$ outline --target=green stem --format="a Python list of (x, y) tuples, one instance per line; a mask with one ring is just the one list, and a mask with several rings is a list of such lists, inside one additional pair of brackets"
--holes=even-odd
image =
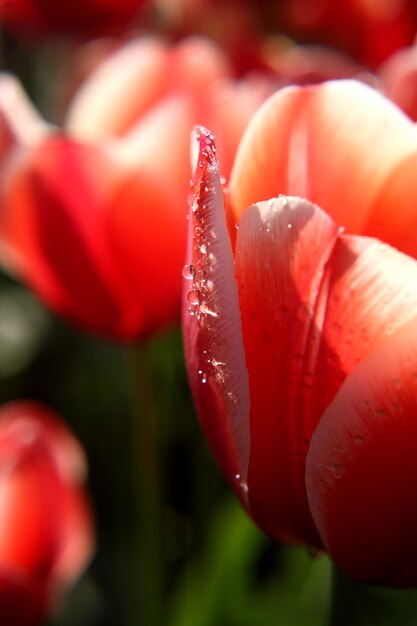
[(157, 416), (155, 392), (149, 360), (150, 345), (143, 344), (134, 348), (132, 357), (133, 365), (131, 427), (131, 445), (133, 480), (133, 524), (132, 569), (131, 592), (132, 602), (130, 618), (130, 626), (160, 626), (163, 588), (162, 513), (161, 479)]

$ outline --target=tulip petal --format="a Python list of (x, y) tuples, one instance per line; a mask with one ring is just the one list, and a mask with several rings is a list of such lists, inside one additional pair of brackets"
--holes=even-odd
[(417, 259), (417, 215), (415, 203), (415, 175), (417, 164), (417, 154), (408, 157), (401, 161), (386, 178), (386, 180), (374, 202), (371, 210), (363, 227), (363, 234), (375, 236)]
[(238, 300), (231, 245), (225, 218), (219, 170), (216, 159), (213, 137), (201, 127), (198, 131), (198, 153), (193, 185), (193, 198), (189, 218), (189, 245), (185, 270), (183, 308), (183, 333), (190, 384), (195, 398), (200, 421), (214, 453), (224, 473), (244, 503), (246, 499), (246, 486), (249, 451), (249, 392)]
[(20, 82), (13, 75), (2, 72), (0, 76), (0, 156), (7, 155), (9, 148), (17, 146), (25, 146), (30, 147), (40, 141), (46, 134), (48, 129), (48, 125), (40, 116), (30, 101)]
[(302, 404), (305, 391), (309, 392), (313, 375), (308, 362), (311, 338), (320, 322), (316, 308), (327, 264), (338, 237), (339, 230), (336, 224), (316, 206), (302, 199), (282, 197), (252, 206), (245, 211), (240, 222), (236, 242), (236, 265), (246, 358), (249, 375), (251, 407), (250, 420), (251, 445), (248, 486), (250, 512), (262, 529), (276, 539), (290, 541), (309, 541), (317, 546), (321, 544), (310, 516), (306, 500), (304, 482), (304, 462), (309, 433), (302, 421)]
[(274, 86), (272, 81), (259, 76), (251, 76), (239, 81), (227, 80), (217, 81), (209, 87), (201, 94), (203, 102), (199, 114), (204, 110), (205, 116), (203, 122), (206, 127), (210, 128), (216, 138), (216, 145), (222, 175), (228, 178), (231, 170), (239, 143), (249, 121), (259, 107), (274, 90)]
[[(231, 203), (237, 220), (245, 208), (256, 201), (266, 200), (279, 194), (298, 195), (318, 204), (349, 231), (359, 233), (387, 177), (396, 165), (409, 156), (417, 152), (417, 130), (409, 119), (394, 105), (373, 89), (359, 82), (346, 80), (329, 82), (306, 88), (291, 87), (277, 92), (257, 113), (244, 136), (237, 154), (229, 185)], [(400, 214), (404, 196), (398, 196), (396, 205)]]
[(230, 74), (230, 70), (227, 60), (218, 47), (208, 40), (201, 37), (189, 37), (177, 46), (171, 49), (158, 39), (137, 39), (123, 46), (99, 66), (84, 83), (75, 96), (68, 111), (66, 126), (71, 134), (81, 139), (91, 141), (123, 134), (130, 130), (141, 117), (165, 98), (180, 94), (197, 97), (201, 89)]
[(327, 270), (327, 284), (321, 295), (322, 305), (324, 311), (320, 342), (313, 361), (314, 377), (308, 401), (304, 405), (312, 433), (321, 416), (339, 389), (345, 378), (374, 348), (380, 340), (394, 333), (413, 317), (417, 308), (417, 294), (415, 287), (417, 280), (417, 265), (413, 259), (374, 239), (341, 234), (334, 248)]
[(297, 198), (283, 197), (249, 207), (242, 216), (236, 240), (236, 265), (246, 358), (249, 375), (251, 403), (251, 448), (248, 483), (250, 511), (264, 531), (277, 539), (289, 541), (304, 540), (320, 545), (309, 511), (304, 484), (306, 456), (310, 439), (323, 413), (348, 375), (374, 348), (376, 344), (408, 322), (417, 310), (417, 266), (414, 260), (373, 239), (344, 235), (329, 217), (316, 206)]
[[(104, 228), (105, 212), (111, 194), (121, 175), (118, 169), (98, 150), (57, 137), (43, 143), (13, 178), (0, 221), (1, 250), (5, 263), (10, 263), (11, 269), (26, 280), (54, 310), (87, 328), (121, 337), (130, 336), (140, 328), (140, 308), (124, 276), (119, 272), (109, 249)], [(135, 328), (126, 328), (125, 310), (137, 317)]]
[(166, 89), (166, 77), (169, 51), (163, 43), (149, 38), (135, 40), (124, 46), (114, 53), (95, 70), (83, 84), (72, 101), (67, 114), (66, 127), (73, 136), (80, 139), (92, 141), (122, 134), (162, 96)]
[(307, 459), (306, 484), (311, 511), (327, 550), (339, 566), (351, 577), (364, 582), (394, 586), (417, 585), (417, 545), (415, 529), (417, 524), (417, 491), (415, 477), (417, 473), (416, 441), (417, 437), (417, 318), (415, 317), (393, 335), (378, 343), (370, 355), (359, 364), (345, 382), (324, 415), (313, 437)]
[[(176, 193), (174, 189), (160, 184), (160, 178), (153, 173), (139, 170), (117, 188), (106, 213), (106, 232), (110, 249), (129, 283), (137, 301), (141, 305), (142, 315), (141, 325), (148, 333), (170, 323), (177, 322), (180, 317), (181, 273), (186, 245), (186, 194)], [(137, 314), (136, 307), (131, 311), (123, 311), (127, 327), (137, 327)]]

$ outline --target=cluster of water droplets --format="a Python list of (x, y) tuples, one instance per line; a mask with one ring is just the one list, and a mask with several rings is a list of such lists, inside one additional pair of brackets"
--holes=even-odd
[(212, 266), (215, 258), (211, 250), (211, 244), (216, 235), (211, 231), (207, 222), (207, 213), (209, 209), (210, 193), (214, 193), (209, 186), (209, 170), (214, 166), (216, 149), (214, 143), (214, 139), (211, 133), (204, 129), (200, 129), (199, 134), (200, 148), (195, 179), (192, 183), (193, 191), (191, 202), (191, 208), (193, 225), (192, 232), (192, 254), (193, 264), (186, 265), (183, 269), (183, 277), (191, 283), (187, 295), (189, 313), (201, 323), (208, 318), (216, 318), (217, 314), (212, 297), (214, 286), (212, 274)]

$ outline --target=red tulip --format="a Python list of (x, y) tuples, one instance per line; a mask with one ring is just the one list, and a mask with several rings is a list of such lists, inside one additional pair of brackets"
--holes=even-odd
[[(189, 224), (188, 259), (185, 269), (183, 328), (188, 373), (200, 420), (216, 459), (243, 504), (260, 528), (276, 540), (309, 544), (325, 549), (349, 576), (365, 582), (402, 586), (417, 584), (417, 543), (414, 530), (417, 520), (415, 475), (417, 467), (414, 443), (417, 432), (416, 374), (417, 370), (417, 261), (377, 239), (351, 233), (358, 229), (370, 236), (372, 230), (383, 232), (415, 253), (415, 233), (409, 233), (414, 182), (406, 167), (413, 164), (417, 143), (414, 125), (381, 96), (367, 87), (349, 81), (281, 91), (269, 100), (252, 120), (240, 145), (227, 190), (222, 187), (213, 139), (209, 132), (200, 129)], [(236, 229), (226, 227), (236, 221)]]
[(298, 42), (329, 45), (346, 52), (373, 69), (397, 50), (412, 43), (417, 29), (417, 7), (413, 0), (388, 1), (384, 0), (346, 0), (342, 3), (335, 0), (284, 0), (280, 2), (259, 1), (257, 5), (266, 28), (274, 28), (295, 38)]
[[(45, 130), (30, 145), (15, 135), (4, 148), (3, 167), (8, 169), (8, 177), (0, 181), (2, 192), (0, 220), (0, 260), (10, 271), (30, 285), (53, 310), (87, 329), (122, 339), (138, 338), (178, 320), (180, 308), (181, 275), (186, 237), (186, 210), (188, 190), (188, 159), (190, 130), (196, 122), (205, 122), (217, 129), (226, 175), (232, 163), (237, 143), (250, 116), (272, 88), (269, 84), (253, 79), (236, 83), (229, 78), (227, 60), (213, 45), (201, 39), (190, 39), (172, 49), (157, 40), (132, 41), (105, 61), (81, 88), (70, 105), (64, 131), (60, 134)], [(3, 101), (0, 83), (0, 118), (5, 126), (12, 127), (13, 108)]]
[(144, 4), (146, 0), (65, 0), (58, 3), (53, 0), (0, 0), (0, 23), (14, 32), (27, 36), (36, 36), (53, 33), (74, 35), (81, 37), (120, 32), (131, 24)]
[(41, 405), (29, 402), (15, 402), (4, 406), (0, 412), (0, 623), (28, 626), (40, 623), (56, 605), (65, 589), (77, 579), (91, 557), (93, 545), (91, 516), (82, 485), (84, 481), (85, 467), (84, 457), (78, 444), (58, 417)]

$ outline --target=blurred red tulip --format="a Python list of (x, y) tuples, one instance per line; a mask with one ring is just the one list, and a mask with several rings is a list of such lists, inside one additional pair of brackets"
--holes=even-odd
[[(10, 131), (11, 138), (3, 148), (3, 168), (8, 178), (0, 182), (3, 188), (0, 221), (0, 256), (4, 266), (27, 283), (56, 311), (87, 329), (123, 339), (138, 338), (179, 319), (181, 280), (186, 234), (186, 210), (189, 185), (188, 155), (190, 130), (197, 121), (210, 124), (218, 134), (225, 175), (229, 172), (237, 144), (250, 116), (272, 90), (271, 84), (259, 78), (236, 82), (229, 78), (227, 61), (217, 48), (204, 39), (189, 39), (173, 49), (154, 39), (132, 41), (108, 58), (90, 77), (75, 96), (69, 108), (65, 130), (61, 135), (43, 127), (40, 137), (34, 133), (12, 132), (14, 109), (3, 98), (0, 83), (0, 120)], [(31, 120), (24, 126), (39, 129), (38, 121)], [(33, 135), (37, 138), (30, 144), (24, 139)]]
[(83, 489), (85, 474), (85, 460), (79, 445), (56, 415), (42, 405), (26, 401), (11, 403), (0, 408), (0, 623), (21, 626), (33, 626), (42, 622), (46, 615), (55, 608), (66, 588), (75, 582), (91, 558), (93, 547), (93, 536), (90, 510)]
[[(384, 243), (389, 239), (415, 255), (417, 251), (413, 192), (417, 137), (414, 125), (376, 91), (353, 81), (342, 81), (314, 87), (285, 89), (269, 99), (250, 123), (239, 148), (227, 190), (223, 191), (212, 134), (200, 128), (189, 225), (188, 258), (184, 271), (183, 331), (189, 378), (202, 426), (215, 456), (247, 511), (264, 531), (276, 540), (309, 544), (326, 549), (343, 570), (356, 580), (395, 586), (417, 585), (417, 543), (414, 530), (417, 522), (416, 487), (417, 458), (413, 447), (417, 431), (417, 261)], [(384, 234), (383, 241), (361, 235)]]
[(128, 27), (139, 13), (146, 0), (77, 0), (56, 2), (52, 0), (0, 0), (0, 23), (7, 28), (14, 32), (27, 37), (39, 36), (47, 34), (68, 34), (79, 37), (91, 37), (103, 34), (117, 33)]
[(414, 0), (346, 0), (342, 2), (335, 0), (284, 0), (280, 2), (272, 2), (259, 0), (258, 9), (263, 18), (265, 27), (281, 31), (294, 38), (299, 42), (328, 45), (344, 51), (353, 56), (370, 68), (374, 69), (397, 50), (412, 43), (417, 31), (417, 6)]

